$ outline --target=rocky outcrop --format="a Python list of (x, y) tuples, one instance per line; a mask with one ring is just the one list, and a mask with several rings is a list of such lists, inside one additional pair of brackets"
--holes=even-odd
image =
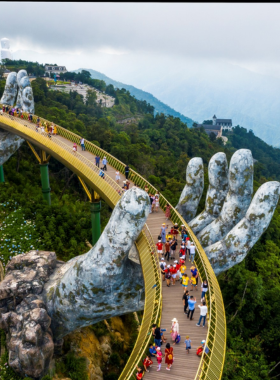
[[(16, 151), (24, 141), (23, 139), (18, 136), (5, 131), (1, 129), (0, 130), (0, 166), (4, 164)], [(0, 123), (1, 121), (1, 115), (0, 117)]]
[(194, 218), (196, 214), (197, 210), (202, 194), (204, 186), (204, 170), (202, 158), (196, 157), (190, 160), (187, 167), (186, 172), (186, 184), (182, 192), (178, 203), (176, 208), (181, 215), (182, 215), (186, 222), (188, 222)]
[(54, 350), (53, 336), (50, 327), (51, 319), (48, 314), (46, 306), (39, 296), (42, 292), (44, 285), (49, 279), (50, 275), (56, 267), (56, 256), (54, 252), (41, 252), (31, 251), (27, 254), (24, 254), (13, 257), (6, 267), (6, 274), (4, 279), (0, 284), (0, 328), (4, 329), (7, 335), (7, 345), (9, 352), (9, 365), (17, 372), (34, 378), (38, 378), (44, 374), (48, 369)]

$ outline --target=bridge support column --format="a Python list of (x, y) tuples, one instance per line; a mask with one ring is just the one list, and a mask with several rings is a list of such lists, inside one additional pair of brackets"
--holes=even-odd
[(3, 165), (1, 165), (0, 168), (0, 183), (4, 183), (5, 181), (4, 176), (4, 172)]
[(43, 198), (47, 201), (48, 205), (51, 205), (51, 193), (50, 195), (51, 190), (49, 180), (49, 178), (48, 163), (44, 164), (40, 164), (41, 178), (42, 188)]
[(92, 232), (92, 245), (94, 246), (98, 240), (101, 235), (101, 219), (100, 215), (101, 209), (101, 201), (99, 195), (94, 191), (92, 191), (91, 201), (90, 208), (91, 212)]

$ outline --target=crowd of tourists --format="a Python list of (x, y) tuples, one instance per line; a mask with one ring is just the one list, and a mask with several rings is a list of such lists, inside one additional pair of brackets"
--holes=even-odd
[[(182, 295), (183, 310), (182, 311), (189, 320), (193, 322), (195, 309), (198, 302), (196, 297), (191, 292), (198, 294), (198, 282), (199, 276), (194, 261), (196, 250), (195, 244), (191, 242), (184, 224), (180, 226), (176, 223), (169, 227), (166, 223), (163, 223), (159, 232), (157, 247), (157, 252), (160, 262), (160, 267), (163, 283), (168, 287), (177, 286)], [(171, 320), (170, 335), (170, 342), (166, 334), (166, 330), (155, 324), (152, 326), (153, 343), (150, 344), (149, 351), (143, 362), (143, 367), (136, 366), (137, 372), (136, 377), (138, 380), (142, 378), (145, 372), (148, 372), (154, 361), (157, 365), (157, 371), (161, 371), (161, 367), (163, 360), (166, 365), (166, 370), (170, 371), (174, 362), (174, 355), (173, 346), (177, 345), (181, 342), (181, 338), (179, 330), (179, 323), (176, 317)], [(200, 303), (198, 306), (200, 313), (199, 319), (196, 324), (197, 327), (205, 327), (207, 314), (208, 310), (206, 304), (205, 296), (208, 291), (208, 284), (206, 280), (202, 280), (201, 287)], [(184, 338), (184, 349), (189, 355), (193, 347), (191, 337), (193, 330), (192, 328)], [(202, 340), (200, 344), (195, 350), (195, 354), (200, 358), (203, 353), (208, 354), (210, 349), (205, 345), (205, 340)], [(171, 207), (167, 204), (165, 216), (168, 221), (170, 216)], [(190, 265), (190, 275), (187, 274), (187, 265)], [(177, 251), (179, 256), (177, 261)], [(165, 344), (164, 348), (161, 347)]]

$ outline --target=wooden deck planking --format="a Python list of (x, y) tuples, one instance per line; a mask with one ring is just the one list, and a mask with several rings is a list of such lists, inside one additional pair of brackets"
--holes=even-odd
[[(200, 289), (201, 282), (199, 281), (197, 291), (190, 291), (190, 294), (195, 296), (197, 300), (196, 308), (191, 322), (184, 313), (182, 297), (183, 293), (183, 288), (178, 281), (175, 286), (166, 287), (166, 282), (162, 283), (163, 302), (162, 313), (161, 328), (166, 329), (165, 336), (168, 342), (172, 344), (171, 337), (169, 332), (172, 324), (171, 320), (176, 317), (179, 323), (179, 330), (181, 337), (181, 342), (177, 345), (173, 346), (174, 352), (174, 362), (170, 371), (166, 371), (166, 365), (164, 362), (164, 355), (165, 343), (162, 347), (163, 358), (161, 370), (157, 372), (157, 361), (153, 358), (154, 363), (149, 373), (145, 373), (145, 379), (162, 380), (170, 380), (170, 378), (178, 380), (193, 380), (196, 374), (200, 362), (200, 358), (196, 356), (196, 349), (201, 344), (201, 340), (206, 339), (208, 327), (207, 320), (205, 327), (196, 327), (199, 317), (199, 310), (198, 305), (200, 304), (201, 288)], [(172, 226), (172, 222), (166, 220), (164, 211), (160, 210), (149, 215), (147, 222), (148, 227), (156, 244), (162, 223), (166, 223), (169, 228)], [(81, 147), (78, 146), (78, 152), (95, 164), (95, 156), (90, 152), (81, 150)], [(189, 335), (192, 342), (192, 348), (189, 355), (186, 353), (184, 341), (187, 334)], [(105, 173), (115, 181), (115, 169), (109, 165), (107, 165), (108, 170)], [(69, 146), (73, 146), (72, 142), (60, 136), (55, 136), (52, 138), (59, 139)], [(177, 250), (175, 255), (175, 259), (179, 260), (179, 249), (181, 239), (179, 235)], [(190, 269), (191, 265), (187, 258), (186, 264), (188, 277), (191, 277)], [(121, 188), (126, 177), (120, 172), (120, 184)], [(168, 264), (173, 264), (175, 260), (170, 260)], [(129, 180), (131, 188), (133, 185), (133, 181)], [(99, 167), (103, 167), (102, 162)], [(103, 157), (99, 160), (102, 161)], [(187, 288), (190, 290), (190, 286)]]

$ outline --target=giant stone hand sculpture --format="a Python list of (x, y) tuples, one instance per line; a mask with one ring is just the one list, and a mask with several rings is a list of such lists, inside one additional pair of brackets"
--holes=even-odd
[[(253, 158), (250, 150), (240, 149), (233, 154), (228, 171), (225, 153), (217, 153), (210, 160), (208, 169), (209, 183), (206, 199), (205, 210), (193, 219), (189, 217), (185, 219), (203, 246), (216, 274), (228, 269), (243, 260), (270, 223), (280, 196), (280, 183), (276, 181), (267, 182), (260, 187), (251, 202), (253, 191)], [(196, 213), (198, 205), (197, 199), (201, 197), (203, 189), (203, 183), (199, 188), (187, 182), (183, 191), (193, 195), (184, 201), (181, 197), (176, 209), (184, 216)], [(191, 177), (197, 173), (203, 171), (196, 157), (189, 162), (187, 169), (187, 176)]]
[[(14, 72), (9, 73), (6, 82), (4, 91), (0, 102), (5, 105), (14, 106), (15, 101), (16, 99), (16, 103), (15, 107), (21, 109), (25, 112), (29, 112), (34, 113), (35, 110), (34, 105), (34, 101), (32, 89), (26, 70), (20, 70), (17, 74)], [(24, 141), (23, 139), (18, 136), (12, 134), (0, 129), (0, 166), (4, 164), (20, 146)], [(1, 123), (1, 117), (0, 120)]]
[[(25, 70), (20, 70), (18, 73), (14, 72), (9, 73), (7, 78), (3, 95), (0, 102), (5, 105), (14, 106), (16, 100), (16, 105), (16, 106), (26, 112), (34, 113), (35, 111), (33, 94), (32, 89), (29, 78)], [(16, 96), (18, 92), (17, 102)]]
[(8, 340), (9, 360), (10, 365), (19, 373), (36, 378), (41, 377), (47, 370), (54, 351), (54, 343), (59, 344), (64, 336), (79, 327), (87, 326), (110, 317), (144, 309), (144, 284), (141, 266), (128, 258), (130, 250), (143, 227), (149, 213), (150, 203), (146, 192), (138, 188), (132, 188), (123, 195), (113, 211), (111, 218), (98, 242), (88, 253), (74, 258), (67, 263), (57, 262), (55, 252), (40, 252), (32, 251), (25, 255), (14, 256), (7, 266), (5, 278), (0, 284), (0, 327), (6, 331)]

